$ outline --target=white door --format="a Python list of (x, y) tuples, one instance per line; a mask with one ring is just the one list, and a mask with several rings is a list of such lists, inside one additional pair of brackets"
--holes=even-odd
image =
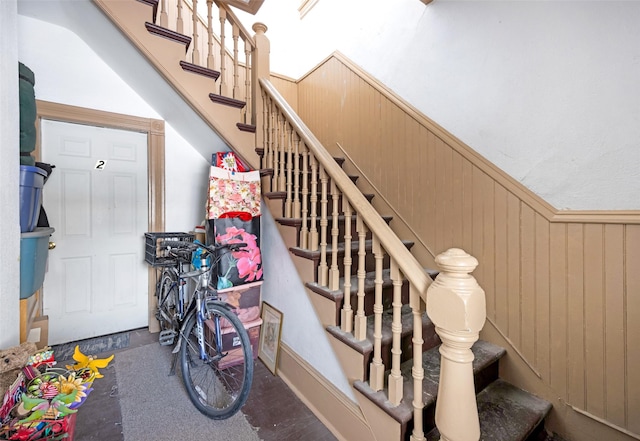
[(43, 204), (50, 224), (55, 230), (50, 240), (57, 244), (49, 253), (48, 269), (43, 288), (43, 313), (49, 316), (49, 344), (58, 344), (142, 327), (148, 325), (147, 266), (144, 262), (144, 233), (148, 226), (147, 197), (147, 135), (143, 133), (43, 120), (41, 137), (42, 161), (56, 166), (43, 188)]

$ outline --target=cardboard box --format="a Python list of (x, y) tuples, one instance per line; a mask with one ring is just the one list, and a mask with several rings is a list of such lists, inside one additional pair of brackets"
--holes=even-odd
[[(234, 366), (242, 362), (243, 358), (241, 349), (239, 348), (240, 342), (238, 335), (231, 327), (226, 327), (221, 329), (222, 337), (222, 345), (223, 351), (227, 351), (225, 357), (219, 363), (219, 368), (223, 369)], [(257, 359), (260, 330), (263, 319), (259, 318), (249, 323), (243, 323), (247, 331), (249, 336), (253, 359)], [(205, 330), (205, 339), (213, 338), (212, 332), (213, 330), (213, 322), (208, 319), (205, 323), (207, 327)]]
[(37, 317), (33, 319), (29, 333), (27, 337), (27, 341), (35, 343), (38, 349), (42, 349), (48, 345), (48, 315), (43, 315)]
[(260, 317), (261, 293), (262, 280), (248, 284), (237, 286), (222, 290), (218, 290), (218, 299), (226, 303), (232, 307), (242, 322), (246, 324), (252, 323)]

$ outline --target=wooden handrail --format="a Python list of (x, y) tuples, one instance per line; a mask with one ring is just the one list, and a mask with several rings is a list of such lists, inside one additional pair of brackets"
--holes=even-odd
[(327, 172), (335, 183), (347, 197), (351, 205), (366, 221), (367, 226), (379, 239), (386, 252), (398, 262), (402, 273), (420, 295), (422, 299), (426, 301), (426, 290), (432, 282), (420, 264), (393, 231), (353, 182), (342, 170), (331, 155), (279, 93), (269, 80), (262, 78), (259, 81), (262, 88), (273, 100), (276, 105)]

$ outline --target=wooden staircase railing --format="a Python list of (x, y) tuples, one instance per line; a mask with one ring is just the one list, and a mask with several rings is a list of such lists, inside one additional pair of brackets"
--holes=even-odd
[[(477, 260), (460, 250), (452, 250), (440, 256), (443, 271), (447, 273), (432, 291), (429, 275), (335, 160), (316, 138), (268, 80), (261, 78), (259, 82), (263, 93), (262, 135), (264, 140), (263, 167), (274, 170), (270, 180), (271, 193), (279, 192), (284, 200), (282, 216), (286, 219), (301, 219), (298, 246), (306, 251), (319, 251), (319, 261), (314, 282), (333, 291), (340, 289), (339, 277), (355, 273), (358, 286), (357, 305), (350, 304), (351, 292), (350, 277), (343, 277), (344, 302), (340, 315), (340, 328), (347, 333), (352, 333), (356, 340), (365, 340), (367, 326), (364, 302), (365, 268), (367, 258), (370, 253), (375, 263), (374, 328), (373, 357), (369, 367), (369, 385), (375, 391), (383, 390), (385, 382), (384, 375), (388, 369), (388, 400), (397, 406), (403, 398), (403, 383), (400, 368), (402, 350), (400, 343), (402, 298), (401, 287), (406, 279), (409, 285), (409, 302), (413, 318), (413, 354), (422, 354), (422, 318), (425, 302), (433, 308), (439, 320), (439, 332), (444, 336), (441, 352), (443, 356), (442, 373), (448, 385), (462, 384), (452, 389), (454, 395), (443, 392), (444, 405), (438, 415), (444, 426), (441, 432), (444, 439), (463, 441), (478, 439), (479, 429), (471, 363), (473, 357), (469, 347), (476, 341), (485, 318), (484, 294), (470, 274), (477, 264)], [(393, 289), (391, 366), (385, 366), (381, 357), (383, 261), (386, 255), (389, 259)], [(424, 375), (421, 356), (413, 356), (413, 415), (414, 427), (411, 440), (424, 440), (422, 386)], [(465, 401), (463, 414), (449, 406), (452, 396), (462, 392)], [(453, 437), (445, 438), (451, 431), (452, 421), (464, 421), (462, 432), (457, 428)], [(339, 243), (343, 243), (344, 253), (341, 266), (338, 259)], [(357, 238), (352, 237), (352, 225), (354, 221)], [(344, 223), (341, 237), (339, 221), (341, 216)], [(371, 238), (370, 252), (366, 247), (367, 237)]]
[[(201, 68), (218, 72), (217, 85), (217, 94), (211, 94), (210, 98), (214, 101), (222, 102), (242, 109), (241, 123), (251, 126), (255, 125), (253, 108), (252, 91), (253, 87), (251, 74), (256, 44), (253, 38), (230, 8), (225, 4), (216, 0), (159, 0), (159, 26), (192, 38), (185, 55), (185, 61), (189, 66), (183, 68), (195, 70)], [(201, 16), (206, 15), (206, 22)]]

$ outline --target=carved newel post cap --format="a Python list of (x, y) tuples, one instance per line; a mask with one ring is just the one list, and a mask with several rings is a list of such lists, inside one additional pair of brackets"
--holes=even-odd
[(467, 333), (477, 333), (483, 327), (486, 317), (486, 308), (484, 291), (478, 284), (475, 278), (470, 274), (478, 265), (478, 260), (461, 249), (453, 248), (437, 256), (435, 260), (441, 272), (436, 279), (429, 287), (427, 291), (427, 313), (440, 332)]
[(258, 22), (257, 22), (253, 24), (252, 29), (254, 32), (259, 33), (264, 33), (266, 32), (268, 28), (267, 27), (264, 23)]
[(435, 261), (439, 268), (442, 272), (451, 273), (452, 277), (456, 274), (468, 274), (474, 271), (478, 264), (478, 260), (463, 250), (458, 248), (451, 248), (436, 257)]

